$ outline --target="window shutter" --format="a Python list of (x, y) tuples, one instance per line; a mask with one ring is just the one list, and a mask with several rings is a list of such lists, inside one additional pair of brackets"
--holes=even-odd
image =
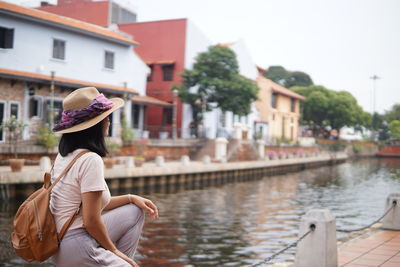
[(14, 31), (14, 29), (4, 29), (4, 47), (2, 48), (8, 49), (12, 49), (13, 47)]

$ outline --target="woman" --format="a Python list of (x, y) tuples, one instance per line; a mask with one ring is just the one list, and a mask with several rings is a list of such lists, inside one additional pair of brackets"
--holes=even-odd
[(107, 152), (104, 139), (108, 134), (110, 123), (108, 116), (114, 111), (124, 105), (124, 101), (119, 98), (108, 99), (93, 87), (88, 87), (75, 90), (63, 100), (63, 110), (61, 122), (54, 127), (54, 132), (63, 134), (59, 143), (59, 153), (55, 161), (52, 176), (54, 180), (76, 156), (86, 150), (84, 154), (79, 157), (67, 173), (53, 189), (51, 194), (50, 207), (59, 233), (68, 220), (73, 217), (76, 212), (80, 210), (61, 242), (58, 253), (52, 257), (56, 266), (67, 266), (138, 266), (133, 259), (144, 221), (143, 211), (148, 212), (151, 218), (158, 218), (158, 208), (149, 200), (136, 195), (126, 195), (111, 197), (110, 193), (104, 178), (104, 170), (102, 158)]

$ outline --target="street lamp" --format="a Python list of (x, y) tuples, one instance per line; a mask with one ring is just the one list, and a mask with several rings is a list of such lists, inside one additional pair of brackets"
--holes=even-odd
[[(374, 120), (374, 118), (376, 110), (376, 81), (381, 78), (374, 74), (372, 77), (369, 78), (373, 80), (373, 105), (372, 116), (372, 120)], [(375, 140), (375, 136), (376, 132), (375, 130), (377, 129), (374, 129), (376, 125), (373, 125), (371, 133), (371, 138), (374, 142)]]
[(178, 90), (175, 89), (171, 92), (173, 92), (173, 107), (172, 122), (172, 126), (173, 130), (172, 135), (174, 140), (178, 139), (177, 138), (177, 127), (176, 123), (177, 111), (177, 102)]
[(55, 88), (54, 87), (54, 83), (55, 71), (51, 71), (51, 84), (50, 89), (51, 93), (50, 108), (50, 129), (53, 129), (54, 125), (54, 92)]
[(376, 80), (380, 79), (381, 78), (376, 75), (374, 75), (371, 77), (369, 78), (373, 80), (373, 113), (375, 113), (376, 109)]

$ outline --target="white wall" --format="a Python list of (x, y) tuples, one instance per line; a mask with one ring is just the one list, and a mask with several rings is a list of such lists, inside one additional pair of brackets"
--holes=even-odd
[[(145, 63), (136, 55), (131, 46), (118, 44), (114, 43), (110, 41), (92, 37), (58, 28), (45, 25), (2, 14), (0, 17), (0, 26), (10, 28), (14, 28), (14, 49), (0, 49), (0, 68), (50, 75), (50, 71), (55, 71), (55, 76), (122, 87), (124, 82), (127, 82), (127, 86), (138, 91), (141, 95), (145, 95), (146, 81), (146, 77), (149, 70)], [(61, 39), (66, 41), (66, 56), (65, 60), (52, 59), (53, 38)], [(115, 53), (114, 70), (108, 70), (104, 68), (104, 55), (106, 49)]]
[[(192, 69), (196, 57), (199, 53), (207, 51), (208, 47), (212, 44), (210, 40), (189, 20), (187, 20), (186, 29), (185, 51), (184, 60), (184, 69)], [(184, 103), (182, 114), (182, 128), (186, 129), (189, 128), (189, 125), (192, 120), (192, 114), (190, 105)], [(188, 138), (190, 131), (184, 131), (183, 138)]]
[(249, 79), (256, 80), (258, 76), (258, 71), (256, 65), (253, 60), (245, 43), (244, 40), (239, 40), (230, 46), (229, 48), (233, 50), (236, 54), (239, 65), (239, 73)]

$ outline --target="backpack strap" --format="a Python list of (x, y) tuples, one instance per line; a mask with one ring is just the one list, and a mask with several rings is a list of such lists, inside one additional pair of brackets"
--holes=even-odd
[(53, 188), (61, 179), (69, 170), (71, 168), (78, 158), (82, 156), (82, 155), (87, 153), (91, 151), (87, 150), (84, 150), (77, 154), (74, 159), (70, 162), (64, 170), (56, 179), (53, 184), (49, 187), (49, 191), (51, 191)]
[(74, 221), (78, 215), (82, 206), (82, 201), (78, 209), (69, 220), (65, 223), (61, 229), (59, 235), (58, 233), (58, 237), (59, 243), (62, 240), (67, 231)]
[[(89, 150), (84, 150), (77, 154), (75, 157), (68, 165), (64, 170), (57, 178), (54, 182), (49, 188), (48, 190), (51, 191), (53, 188), (69, 170), (77, 160), (79, 158), (83, 155), (91, 151)], [(58, 234), (58, 238), (59, 242), (61, 241), (66, 232), (73, 222), (79, 213), (82, 205), (82, 201), (78, 209), (69, 220), (65, 223), (61, 229), (60, 233)]]

